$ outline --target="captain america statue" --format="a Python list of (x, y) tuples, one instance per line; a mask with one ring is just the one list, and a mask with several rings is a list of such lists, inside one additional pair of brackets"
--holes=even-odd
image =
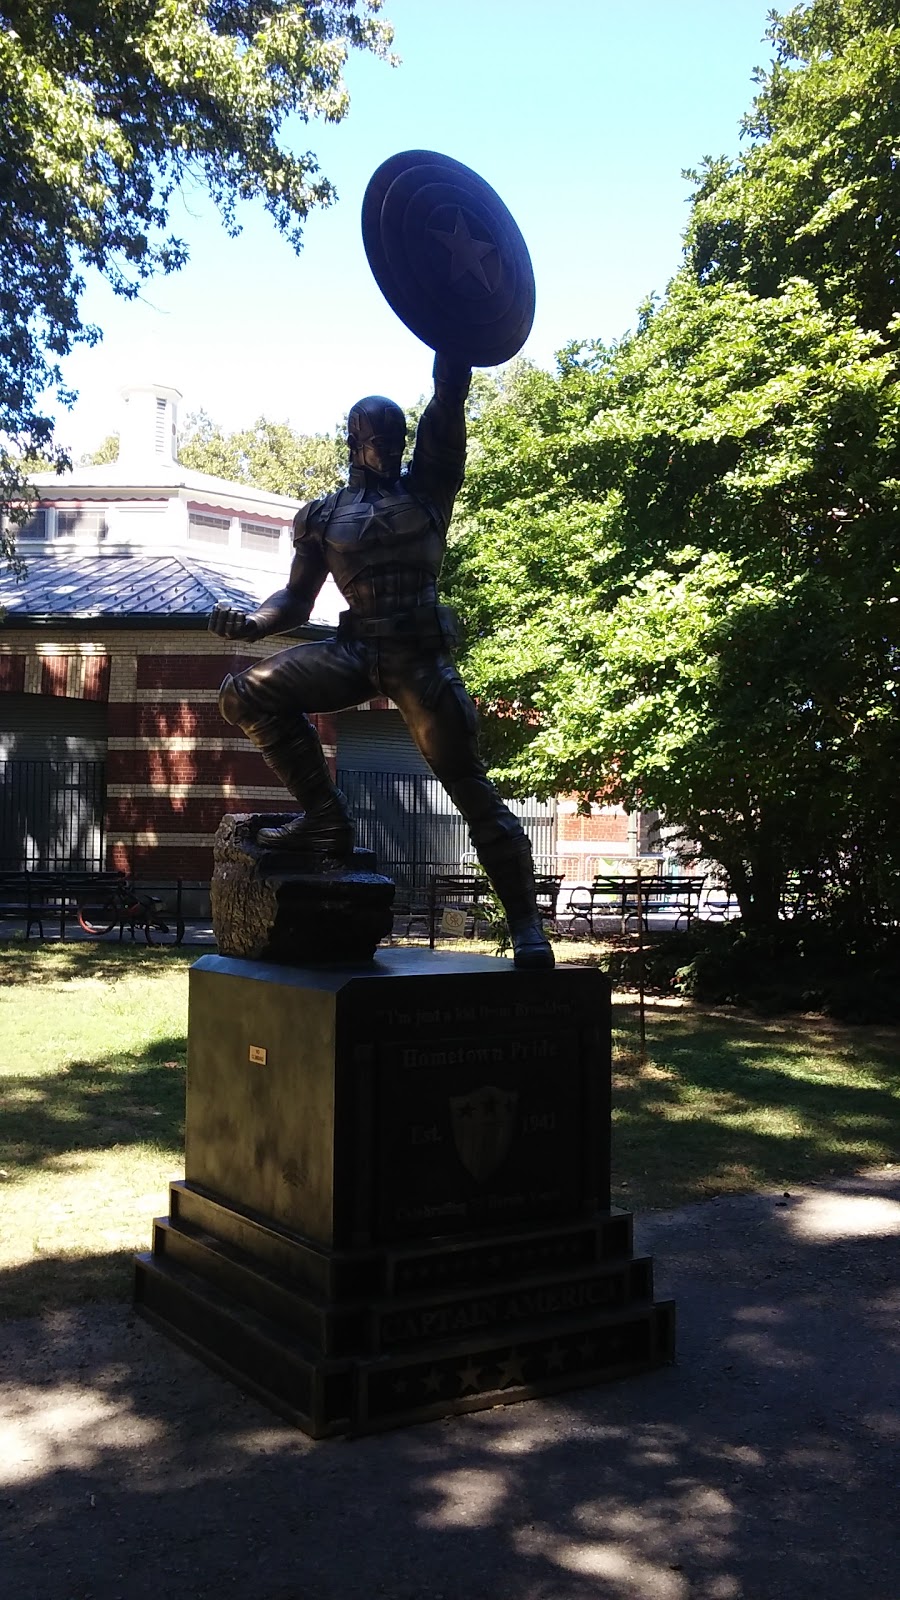
[(219, 604), (210, 616), (210, 630), (227, 639), (253, 641), (294, 628), (307, 621), (320, 588), (330, 573), (347, 603), (334, 638), (292, 646), (225, 679), (218, 699), (223, 718), (246, 734), (304, 811), (283, 825), (259, 830), (257, 845), (343, 858), (353, 850), (353, 822), (345, 799), (331, 777), (317, 733), (306, 713), (338, 711), (383, 694), (397, 705), (421, 753), (468, 824), (475, 851), (506, 912), (516, 967), (551, 968), (554, 958), (537, 910), (531, 849), (524, 831), (489, 779), (477, 746), (477, 712), (453, 662), (455, 629), (452, 611), (439, 603), (438, 582), (453, 505), (464, 477), (466, 446), (465, 404), (471, 376), (470, 366), (440, 351), (434, 363), (434, 394), (420, 419), (410, 466), (402, 470), (407, 421), (399, 405), (376, 395), (355, 404), (348, 416), (349, 481), (347, 487), (302, 506), (294, 521), (294, 555), (287, 583), (250, 615)]

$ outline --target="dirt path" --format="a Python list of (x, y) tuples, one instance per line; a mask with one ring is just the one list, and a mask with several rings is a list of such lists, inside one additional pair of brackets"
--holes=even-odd
[(898, 1600), (900, 1579), (900, 1168), (793, 1193), (723, 1199), (643, 1218), (638, 1244), (656, 1255), (659, 1293), (676, 1295), (679, 1308), (679, 1365), (645, 1378), (351, 1442), (314, 1444), (287, 1428), (116, 1306), (5, 1325), (0, 1390), (0, 1582), (5, 1600), (208, 1600), (620, 1600)]

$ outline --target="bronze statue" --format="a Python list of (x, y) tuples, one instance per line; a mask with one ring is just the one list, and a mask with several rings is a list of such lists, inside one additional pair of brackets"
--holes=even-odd
[[(446, 158), (414, 151), (385, 163), (371, 181), (364, 206), (364, 235), (375, 274), (396, 310), (430, 342), (450, 331), (453, 343), (435, 354), (433, 397), (420, 418), (410, 468), (402, 470), (407, 421), (398, 405), (378, 395), (355, 404), (348, 417), (349, 486), (303, 506), (294, 520), (294, 556), (287, 584), (250, 615), (217, 605), (210, 619), (211, 630), (224, 638), (255, 640), (304, 623), (329, 572), (349, 605), (332, 639), (294, 646), (225, 680), (218, 700), (225, 721), (242, 728), (304, 811), (282, 827), (260, 830), (258, 845), (342, 857), (353, 849), (353, 825), (344, 797), (333, 783), (308, 712), (334, 712), (383, 693), (397, 704), (418, 747), (468, 824), (478, 858), (505, 908), (517, 967), (546, 968), (554, 961), (536, 906), (529, 839), (488, 778), (477, 748), (477, 713), (453, 663), (454, 618), (438, 600), (438, 582), (454, 500), (464, 479), (466, 447), (465, 405), (473, 363), (492, 361), (527, 334), (533, 312), (533, 281), (523, 241), (509, 247), (511, 217), (483, 180)], [(416, 237), (426, 253), (437, 250), (442, 293), (423, 307), (417, 288), (409, 304), (409, 285), (395, 281), (387, 255), (377, 255), (385, 239), (390, 243), (411, 212), (419, 214)], [(470, 300), (482, 314), (472, 335)], [(515, 280), (512, 307), (508, 288), (511, 272)], [(411, 259), (408, 239), (400, 265)]]

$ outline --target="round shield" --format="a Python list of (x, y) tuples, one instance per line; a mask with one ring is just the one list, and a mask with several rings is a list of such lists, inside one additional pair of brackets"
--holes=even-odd
[(533, 271), (525, 242), (511, 214), (492, 188), (477, 173), (448, 157), (428, 151), (406, 151), (389, 158), (376, 170), (367, 187), (362, 212), (363, 243), (372, 272), (388, 303), (410, 330), (432, 348), (459, 357), (473, 366), (493, 366), (512, 358), (524, 344), (533, 323), (535, 296)]

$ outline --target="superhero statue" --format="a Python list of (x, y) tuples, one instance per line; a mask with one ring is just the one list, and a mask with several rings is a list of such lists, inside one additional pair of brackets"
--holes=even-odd
[(464, 477), (466, 442), (464, 407), (471, 375), (470, 366), (439, 351), (434, 364), (434, 394), (419, 423), (411, 465), (402, 471), (407, 422), (399, 406), (380, 396), (368, 397), (355, 404), (348, 418), (349, 486), (303, 506), (294, 520), (294, 555), (287, 584), (250, 615), (217, 605), (209, 627), (223, 638), (253, 641), (304, 623), (329, 572), (348, 603), (333, 639), (295, 645), (224, 680), (218, 702), (224, 719), (244, 730), (304, 812), (281, 827), (260, 830), (259, 845), (343, 857), (353, 849), (353, 826), (345, 798), (332, 782), (317, 734), (305, 713), (338, 711), (380, 694), (397, 704), (417, 745), (468, 824), (477, 855), (507, 913), (516, 967), (551, 968), (554, 959), (536, 908), (531, 848), (524, 832), (488, 778), (477, 748), (477, 714), (451, 658), (455, 639), (453, 613), (438, 602), (438, 581), (453, 504)]

